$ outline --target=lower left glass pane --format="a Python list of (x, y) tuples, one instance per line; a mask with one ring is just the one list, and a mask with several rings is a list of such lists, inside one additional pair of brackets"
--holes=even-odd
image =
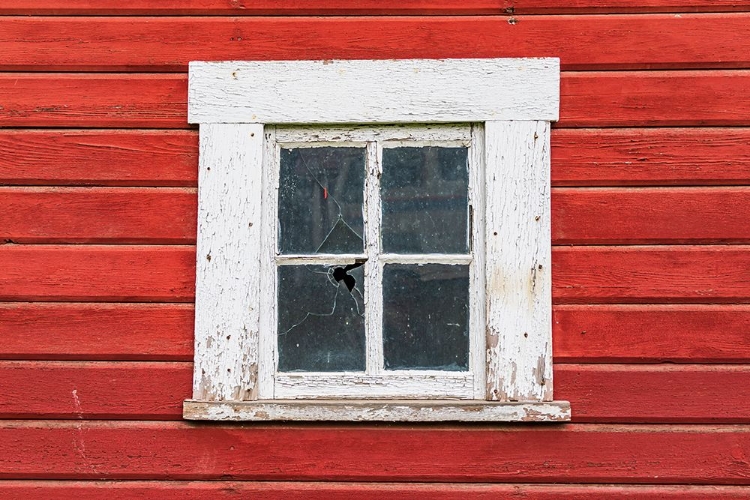
[(279, 266), (277, 271), (278, 283), (277, 312), (278, 322), (278, 370), (282, 372), (299, 371), (365, 371), (364, 267), (360, 264), (344, 265), (291, 265)]

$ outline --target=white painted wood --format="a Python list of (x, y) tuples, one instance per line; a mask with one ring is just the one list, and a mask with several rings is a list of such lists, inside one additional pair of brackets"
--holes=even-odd
[(468, 254), (389, 254), (380, 254), (380, 260), (382, 263), (417, 264), (428, 264), (432, 263), (441, 264), (470, 264), (473, 260), (472, 255)]
[(423, 371), (401, 371), (395, 372), (382, 372), (376, 375), (370, 375), (359, 373), (276, 373), (275, 395), (276, 399), (328, 399), (332, 398), (351, 399), (370, 399), (374, 398), (389, 399), (472, 399), (473, 375), (467, 372)]
[(279, 183), (278, 157), (279, 153), (276, 141), (276, 131), (274, 126), (266, 126), (263, 165), (262, 203), (263, 211), (262, 218), (260, 270), (261, 274), (260, 303), (260, 337), (258, 343), (258, 399), (274, 399), (274, 376), (276, 365), (276, 299), (277, 295), (276, 282), (276, 268), (275, 261), (276, 251), (278, 211), (277, 206), (277, 195)]
[(401, 422), (441, 422), (448, 421), (471, 422), (562, 422), (569, 421), (571, 417), (570, 405), (566, 402), (524, 403), (459, 402), (376, 401), (321, 401), (307, 402), (277, 400), (273, 401), (210, 403), (198, 401), (185, 401), (183, 414), (185, 419), (194, 420), (250, 421), (268, 421), (272, 420), (293, 421), (378, 421)]
[(550, 189), (550, 124), (544, 121), (498, 122), (487, 121), (485, 125), (486, 176), (486, 282), (487, 316), (487, 399), (503, 401), (552, 401), (551, 272)]
[(557, 120), (559, 105), (559, 58), (540, 58), (534, 59), (355, 60), (297, 61), (191, 62), (189, 72), (189, 123), (253, 123), (276, 124), (355, 123), (425, 123), (480, 122), (491, 120)]
[(200, 148), (198, 200), (198, 229), (196, 267), (194, 397), (206, 401), (238, 400), (255, 399), (258, 364), (260, 243), (261, 215), (261, 173), (263, 150), (263, 125), (254, 124), (238, 125), (203, 125), (200, 130)]
[[(416, 141), (421, 142), (443, 142), (454, 141), (468, 146), (471, 140), (471, 127), (465, 124), (402, 124), (383, 127), (374, 127), (370, 125), (350, 126), (327, 126), (323, 129), (319, 126), (276, 126), (276, 141), (285, 146), (297, 144), (301, 146), (308, 143), (340, 144), (345, 143), (363, 143), (375, 141), (385, 145)], [(307, 146), (318, 146), (315, 144)]]
[(367, 254), (312, 254), (310, 255), (276, 255), (276, 261), (278, 265), (303, 265), (307, 264), (326, 265), (339, 265), (352, 264), (367, 258)]
[(470, 308), (469, 327), (470, 341), (469, 364), (474, 377), (474, 399), (485, 399), (486, 391), (486, 348), (485, 327), (486, 323), (485, 298), (485, 251), (484, 219), (485, 206), (484, 127), (480, 124), (472, 126), (472, 146), (469, 152), (470, 156), (469, 183), (469, 234), (472, 259), (470, 266)]
[(365, 247), (368, 259), (365, 265), (365, 298), (366, 362), (366, 373), (372, 376), (380, 374), (384, 369), (383, 354), (382, 317), (382, 269), (377, 260), (381, 252), (380, 243), (381, 210), (380, 179), (382, 172), (382, 157), (381, 150), (377, 142), (370, 142), (367, 151), (367, 171), (364, 201), (365, 227)]

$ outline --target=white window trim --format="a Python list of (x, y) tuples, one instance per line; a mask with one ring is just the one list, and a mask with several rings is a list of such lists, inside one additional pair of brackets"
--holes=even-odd
[[(229, 420), (560, 421), (570, 420), (570, 403), (552, 400), (550, 187), (550, 123), (559, 117), (559, 59), (541, 59), (488, 59), (347, 61), (194, 62), (190, 64), (189, 122), (200, 124), (199, 202), (196, 283), (195, 361), (193, 399), (185, 402), (184, 417), (190, 419)], [(272, 206), (272, 190), (264, 189), (264, 159), (276, 153), (270, 125), (341, 124), (429, 124), (458, 123), (483, 124), (482, 145), (471, 150), (484, 152), (485, 251), (475, 254), (485, 258), (486, 383), (485, 400), (362, 400), (270, 400), (259, 388), (270, 371), (259, 367), (262, 342), (274, 341), (262, 332), (261, 298), (272, 288), (267, 273), (261, 273), (263, 260), (274, 260), (262, 243), (265, 217), (276, 216), (261, 208)]]

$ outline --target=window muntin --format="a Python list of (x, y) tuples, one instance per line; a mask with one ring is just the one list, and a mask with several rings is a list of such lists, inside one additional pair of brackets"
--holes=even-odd
[[(471, 240), (481, 234), (469, 217), (477, 203), (477, 183), (482, 171), (474, 139), (482, 126), (454, 125), (313, 128), (267, 127), (267, 150), (275, 153), (263, 167), (270, 170), (265, 199), (275, 199), (278, 224), (268, 242), (274, 262), (264, 270), (276, 292), (276, 301), (268, 301), (269, 311), (278, 320), (265, 335), (268, 350), (260, 355), (260, 367), (266, 366), (267, 385), (260, 390), (269, 398), (450, 398), (471, 399), (483, 397), (484, 383), (483, 333), (480, 324), (484, 309), (478, 301), (482, 270), (474, 266), (473, 248), (482, 248)], [(293, 223), (287, 221), (287, 212), (303, 212), (298, 206), (309, 205), (308, 221), (326, 221), (315, 226), (316, 237), (308, 237), (308, 244), (295, 246), (299, 253), (290, 252), (284, 239)], [(290, 291), (291, 276), (300, 276), (307, 271), (311, 289), (304, 290), (302, 281), (295, 282), (304, 300)], [(397, 210), (410, 204), (427, 215), (415, 221), (413, 212), (404, 217)], [(417, 302), (393, 308), (410, 290)], [(361, 151), (365, 151), (363, 187), (358, 182)], [(303, 194), (291, 196), (285, 182), (302, 187)], [(310, 393), (309, 386), (330, 385), (323, 395)], [(420, 232), (427, 233), (426, 246), (413, 245)], [(306, 310), (289, 311), (290, 302), (306, 308), (305, 300), (312, 302)], [(292, 211), (283, 206), (291, 199), (297, 204)], [(292, 178), (291, 170), (302, 176), (302, 181)], [(284, 162), (294, 158), (294, 170)], [(395, 172), (409, 166), (412, 172)], [(346, 281), (356, 284), (349, 292)], [(339, 159), (342, 171), (335, 172)], [(445, 295), (458, 292), (460, 298)], [(439, 329), (436, 320), (446, 323)]]

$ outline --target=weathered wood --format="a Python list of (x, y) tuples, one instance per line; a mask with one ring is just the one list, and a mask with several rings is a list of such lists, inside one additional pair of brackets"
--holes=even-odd
[(640, 129), (606, 129), (552, 130), (552, 182), (554, 186), (635, 185), (717, 185), (750, 184), (750, 128), (678, 128), (670, 129), (644, 128)]
[[(750, 185), (750, 128), (644, 128), (640, 129), (556, 129), (552, 131), (552, 186), (707, 185)], [(24, 185), (181, 186), (197, 187), (198, 135), (192, 131), (106, 130), (100, 131), (70, 130), (0, 130), (0, 183)]]
[(665, 362), (690, 363), (747, 363), (750, 359), (750, 343), (746, 341), (750, 326), (750, 307), (745, 305), (558, 305), (553, 310), (553, 332), (554, 358), (556, 362), (597, 363), (642, 363)]
[(750, 247), (744, 246), (673, 246), (637, 247), (563, 247), (556, 249), (553, 255), (553, 296), (558, 303), (724, 303), (747, 302), (750, 298)]
[(157, 305), (153, 304), (49, 303), (0, 303), (0, 359), (147, 360), (176, 361), (193, 361), (193, 343), (194, 313), (192, 305), (184, 304)]
[[(750, 83), (750, 71), (660, 71), (638, 72), (623, 71), (610, 73), (562, 73), (561, 78), (561, 117), (556, 127), (647, 126), (750, 126), (750, 93), (744, 92)], [(7, 127), (110, 127), (187, 128), (187, 77), (179, 75), (0, 74), (0, 99), (4, 103), (0, 115), (0, 124)]]
[(0, 130), (0, 183), (24, 185), (100, 185), (123, 186), (197, 186), (198, 145), (197, 134), (189, 131), (126, 131), (122, 130), (104, 131), (62, 130), (58, 131), (36, 130)]
[(559, 113), (559, 61), (555, 59), (451, 59), (441, 60), (414, 59), (381, 61), (365, 60), (200, 62), (190, 63), (188, 122), (193, 123), (253, 123), (278, 124), (355, 123), (429, 123), (482, 122), (488, 120), (557, 120)]
[(486, 287), (487, 399), (503, 401), (552, 401), (551, 267), (549, 122), (485, 122), (485, 201)]
[(689, 187), (685, 188), (644, 188), (618, 189), (606, 188), (590, 189), (558, 188), (552, 191), (552, 236), (554, 244), (565, 245), (605, 244), (610, 245), (637, 244), (722, 243), (749, 243), (750, 237), (750, 187), (725, 188)]
[(355, 401), (346, 402), (333, 400), (308, 402), (276, 400), (251, 402), (215, 402), (185, 401), (183, 417), (190, 420), (251, 421), (281, 420), (286, 421), (401, 422), (444, 422), (448, 421), (471, 422), (564, 422), (570, 420), (570, 406), (568, 402), (508, 403), (473, 401), (455, 402), (437, 401)]
[(580, 424), (549, 426), (494, 426), (486, 428), (459, 426), (369, 426), (333, 427), (329, 426), (201, 425), (172, 422), (132, 422), (52, 421), (27, 422), (6, 421), (0, 425), (0, 466), (4, 478), (30, 479), (43, 478), (76, 479), (226, 479), (228, 473), (235, 480), (292, 480), (454, 482), (552, 482), (633, 483), (750, 484), (744, 459), (750, 451), (750, 429), (746, 426), (599, 426)]
[(198, 203), (198, 234), (196, 252), (195, 330), (195, 358), (193, 396), (197, 400), (211, 401), (257, 399), (258, 343), (260, 314), (261, 224), (261, 187), (264, 138), (263, 124), (225, 125), (201, 125), (200, 134), (200, 157)]
[[(750, 367), (739, 365), (581, 365), (555, 364), (555, 391), (558, 398), (570, 401), (574, 421), (596, 423), (750, 423)], [(5, 396), (0, 402), (0, 418), (15, 418), (110, 419), (181, 420), (183, 413), (183, 400), (191, 398), (191, 363), (118, 362), (0, 361), (0, 389)], [(72, 394), (75, 389), (78, 405)], [(26, 397), (34, 392), (35, 398)]]
[(196, 212), (196, 190), (191, 188), (96, 188), (44, 187), (0, 188), (0, 238), (17, 243), (120, 243), (143, 244), (183, 244), (195, 242)]
[(563, 70), (720, 68), (746, 68), (750, 62), (750, 13), (682, 14), (550, 16), (376, 17), (160, 17), (109, 18), (105, 17), (5, 17), (0, 20), (0, 30), (5, 34), (0, 41), (0, 71), (184, 71), (189, 61), (213, 61), (354, 59), (560, 57)]
[(206, 498), (235, 500), (239, 494), (270, 500), (348, 500), (355, 498), (362, 500), (378, 500), (385, 498), (396, 500), (463, 500), (468, 497), (475, 499), (495, 499), (532, 498), (538, 500), (603, 500), (629, 498), (645, 500), (746, 500), (748, 491), (742, 486), (644, 485), (476, 484), (454, 483), (414, 484), (394, 483), (315, 482), (207, 481), (89, 481), (16, 480), (12, 481), (0, 481), (0, 496), (30, 500), (46, 500), (50, 498), (75, 498), (79, 500), (129, 500), (135, 498), (143, 500), (202, 500)]
[(471, 15), (494, 14), (549, 14), (687, 12), (730, 12), (750, 9), (750, 2), (742, 0), (579, 0), (573, 3), (563, 0), (427, 0), (404, 2), (396, 0), (298, 0), (292, 3), (276, 0), (263, 0), (232, 2), (224, 0), (185, 0), (169, 2), (154, 0), (133, 0), (125, 4), (115, 5), (106, 0), (50, 0), (38, 1), (31, 4), (22, 0), (6, 0), (0, 7), (0, 14), (7, 15), (222, 15), (240, 16), (261, 15), (354, 15), (358, 16), (389, 15)]
[(0, 301), (82, 301), (135, 302), (153, 301), (158, 302), (193, 302), (195, 277), (194, 271), (195, 255), (194, 247), (168, 246), (47, 246), (1, 245), (0, 250)]

